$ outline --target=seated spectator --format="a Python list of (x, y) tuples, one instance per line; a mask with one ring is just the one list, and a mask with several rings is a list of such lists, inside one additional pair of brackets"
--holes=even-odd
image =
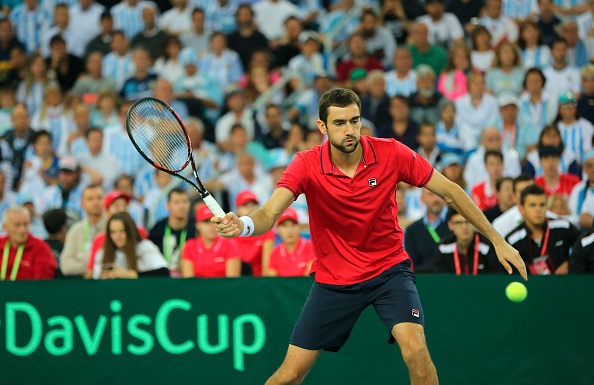
[(235, 15), (237, 26), (237, 30), (228, 35), (228, 48), (238, 53), (243, 67), (245, 69), (249, 68), (249, 63), (253, 52), (259, 49), (266, 49), (268, 46), (268, 42), (265, 36), (259, 31), (258, 27), (254, 22), (255, 13), (249, 4), (240, 4)]
[(373, 10), (369, 9), (362, 12), (360, 19), (360, 31), (365, 41), (366, 49), (367, 53), (380, 60), (385, 68), (388, 68), (392, 65), (396, 43), (393, 36), (388, 29), (378, 24), (378, 17)]
[(408, 36), (407, 27), (409, 23), (409, 17), (405, 11), (402, 0), (386, 0), (381, 9), (381, 22), (392, 34), (397, 44), (405, 44)]
[[(281, 37), (283, 33), (284, 21), (287, 17), (292, 16), (300, 17), (301, 13), (298, 7), (288, 0), (258, 0), (253, 3), (253, 8), (255, 15), (255, 22), (260, 27), (261, 31), (270, 42), (278, 41)], [(229, 31), (224, 31), (228, 33)]]
[[(251, 275), (256, 276), (275, 276), (274, 271), (270, 271), (270, 259), (274, 244), (275, 238), (274, 230), (271, 230), (266, 233), (258, 236), (244, 237), (239, 237), (235, 238), (236, 243), (242, 253), (241, 256), (243, 263), (249, 265), (251, 271)], [(248, 214), (259, 207), (258, 197), (251, 190), (243, 190), (238, 193), (236, 197), (235, 203), (237, 215), (241, 217)]]
[(512, 43), (505, 42), (496, 47), (492, 67), (486, 75), (486, 84), (489, 91), (497, 97), (505, 93), (512, 93), (518, 97), (522, 90), (522, 84), (524, 77), (524, 69), (522, 68), (521, 55), (517, 46)]
[(464, 178), (468, 186), (472, 187), (482, 182), (487, 180), (488, 174), (485, 167), (484, 158), (486, 151), (498, 151), (502, 153), (504, 158), (503, 176), (516, 177), (520, 175), (521, 171), (520, 162), (517, 155), (514, 150), (502, 148), (501, 133), (494, 127), (488, 127), (483, 130), (481, 136), (480, 145), (476, 151), (471, 154), (468, 158), (466, 167), (464, 171)]
[[(12, 119), (13, 129), (4, 134), (0, 143), (0, 147), (3, 159), (10, 164), (10, 185), (11, 189), (16, 190), (21, 180), (23, 169), (23, 165), (26, 159), (30, 158), (33, 154), (31, 138), (33, 133), (29, 125), (30, 121), (29, 114), (27, 108), (24, 104), (18, 104), (13, 108), (12, 115)], [(8, 174), (4, 175), (8, 180)]]
[(466, 152), (474, 149), (476, 145), (475, 135), (467, 125), (461, 125), (456, 123), (456, 107), (454, 103), (450, 102), (444, 102), (440, 111), (441, 119), (435, 126), (436, 134), (436, 144), (440, 151), (445, 152), (452, 152), (463, 157), (466, 157)]
[(561, 22), (561, 36), (567, 41), (567, 61), (569, 65), (579, 68), (591, 62), (584, 43), (580, 38), (578, 34), (578, 26), (575, 20), (570, 19), (566, 19)]
[(428, 29), (426, 25), (422, 23), (416, 23), (412, 25), (411, 42), (408, 47), (412, 56), (413, 68), (417, 69), (419, 65), (427, 65), (431, 67), (436, 74), (441, 72), (447, 63), (446, 52), (443, 48), (429, 43), (428, 36)]
[(439, 168), (441, 169), (441, 173), (449, 180), (459, 185), (463, 189), (468, 192), (467, 184), (464, 180), (462, 171), (464, 166), (464, 162), (461, 156), (454, 153), (445, 153), (442, 157), (440, 161)]
[(48, 84), (45, 88), (43, 101), (38, 111), (33, 116), (31, 123), (31, 128), (36, 131), (41, 130), (46, 130), (51, 134), (52, 140), (52, 150), (56, 152), (62, 147), (62, 143), (66, 141), (73, 128), (71, 121), (71, 112), (68, 107), (64, 105), (62, 95), (60, 88), (57, 84)]
[(215, 127), (215, 133), (216, 143), (224, 150), (228, 150), (228, 140), (232, 129), (235, 124), (241, 124), (245, 129), (249, 140), (253, 139), (255, 134), (253, 116), (251, 111), (246, 105), (245, 95), (243, 91), (239, 90), (234, 90), (226, 96), (226, 103), (230, 110), (218, 120)]
[(438, 247), (439, 252), (437, 258), (438, 273), (446, 273), (460, 275), (473, 275), (489, 273), (503, 273), (504, 270), (498, 259), (494, 248), (487, 238), (477, 232), (471, 223), (454, 209), (450, 208), (448, 211), (447, 220), (448, 228), (452, 231), (452, 235), (445, 238), (441, 241)]
[(203, 9), (199, 8), (195, 8), (192, 12), (192, 29), (179, 37), (184, 47), (190, 48), (198, 53), (202, 53), (208, 51), (211, 31), (205, 30), (205, 13)]
[(435, 166), (441, 161), (442, 154), (438, 146), (436, 146), (436, 137), (435, 126), (429, 123), (423, 123), (419, 125), (419, 129), (416, 140), (419, 144), (419, 148), (415, 151), (428, 161), (431, 165)]
[(169, 36), (164, 39), (163, 46), (164, 48), (162, 54), (156, 60), (152, 69), (159, 78), (167, 80), (171, 83), (174, 84), (185, 75), (184, 65), (179, 59), (181, 58), (182, 44), (178, 38), (174, 36)]
[[(135, 179), (122, 173), (116, 181), (114, 185), (115, 189), (108, 194), (107, 195), (105, 201), (106, 205), (105, 208), (108, 215), (121, 211), (126, 211), (130, 214), (137, 225), (142, 236), (144, 230), (143, 228), (145, 221), (145, 211), (143, 205), (136, 197), (139, 196), (141, 200), (145, 197), (143, 195), (135, 195), (134, 191), (135, 187), (134, 185)], [(112, 203), (114, 203), (114, 208), (110, 207)]]
[(494, 52), (491, 45), (491, 35), (489, 31), (486, 27), (479, 25), (474, 28), (471, 34), (472, 47), (471, 58), (472, 67), (476, 70), (485, 73), (491, 69), (494, 56)]
[(522, 113), (529, 115), (536, 124), (540, 130), (552, 123), (556, 116), (558, 110), (557, 101), (553, 99), (548, 95), (543, 92), (546, 79), (541, 70), (537, 68), (531, 68), (526, 73), (524, 80), (523, 86), (525, 90), (520, 97), (520, 109)]
[(561, 19), (557, 15), (555, 11), (556, 5), (554, 4), (554, 0), (538, 0), (537, 2), (539, 10), (539, 14), (536, 20), (540, 30), (543, 32), (544, 40), (545, 44), (550, 47), (554, 39), (558, 37), (557, 29), (559, 24), (561, 23)]
[(218, 234), (215, 227), (215, 223), (209, 220), (214, 216), (205, 204), (200, 204), (196, 209), (196, 231), (198, 237), (187, 241), (182, 252), (181, 271), (184, 278), (200, 277), (204, 278), (227, 277), (239, 277), (241, 273), (241, 252), (235, 240), (221, 237)]
[[(265, 121), (262, 125), (256, 121), (256, 128), (259, 128), (260, 134), (257, 133), (257, 140), (259, 141), (268, 149), (283, 147), (287, 137), (288, 130), (288, 126), (283, 120), (282, 111), (279, 105), (270, 104), (266, 106), (264, 117)], [(262, 133), (262, 126), (266, 128), (267, 133)]]
[(589, 64), (581, 68), (581, 77), (582, 93), (578, 101), (578, 106), (577, 106), (579, 115), (594, 124), (594, 109), (591, 107), (594, 106), (594, 64)]
[[(16, 204), (25, 207), (29, 211), (31, 222), (29, 227), (29, 231), (31, 235), (38, 238), (43, 239), (47, 237), (47, 232), (43, 223), (42, 216), (43, 211), (36, 211), (40, 206), (36, 206), (34, 197), (32, 193), (23, 191), (18, 193), (17, 197)], [(585, 206), (590, 205), (587, 201)]]
[(90, 105), (96, 103), (99, 95), (101, 92), (110, 91), (115, 91), (116, 85), (115, 81), (102, 75), (102, 64), (103, 56), (100, 52), (96, 51), (88, 55), (86, 63), (86, 74), (78, 78), (75, 83), (72, 90), (72, 94), (80, 97), (83, 102)]
[(513, 200), (514, 206), (506, 211), (492, 222), (492, 225), (496, 231), (500, 233), (504, 238), (516, 227), (523, 222), (523, 219), (519, 209), (519, 202), (521, 191), (528, 186), (534, 184), (534, 179), (528, 175), (522, 174), (513, 179)]
[(418, 130), (418, 125), (409, 118), (409, 102), (407, 98), (398, 95), (390, 98), (390, 103), (389, 114), (391, 118), (391, 123), (377, 127), (378, 136), (384, 138), (393, 138), (413, 149), (418, 147), (418, 142), (416, 141), (416, 137)]
[(440, 116), (439, 112), (442, 104), (447, 100), (436, 89), (436, 76), (430, 66), (422, 65), (417, 67), (417, 91), (409, 96), (410, 111), (410, 118), (418, 124), (422, 122), (428, 122), (432, 124), (436, 124), (440, 120)]
[(518, 158), (523, 160), (528, 152), (536, 148), (538, 140), (538, 128), (532, 119), (528, 116), (519, 112), (519, 100), (514, 94), (505, 92), (498, 97), (499, 110), (500, 115), (490, 124), (498, 128), (502, 135), (502, 145), (504, 149), (514, 149), (517, 153)]
[(97, 51), (103, 55), (107, 55), (111, 50), (111, 46), (113, 27), (113, 19), (109, 11), (104, 11), (100, 16), (99, 24), (100, 28), (100, 32), (90, 40), (87, 44), (85, 48), (85, 52), (84, 57), (88, 57), (90, 53)]
[(444, 0), (425, 0), (426, 15), (417, 18), (417, 22), (425, 24), (428, 29), (430, 38), (428, 43), (440, 46), (447, 50), (455, 44), (464, 44), (464, 32), (461, 24), (457, 17), (453, 14), (445, 11), (446, 7)]
[(159, 25), (168, 35), (178, 36), (184, 33), (191, 31), (192, 27), (192, 11), (195, 8), (189, 5), (187, 0), (171, 0), (170, 2), (173, 8), (166, 11), (160, 16)]
[(93, 279), (135, 279), (140, 277), (157, 276), (169, 276), (169, 270), (166, 262), (159, 250), (151, 241), (142, 238), (137, 227), (128, 213), (120, 212), (113, 215), (107, 222), (107, 235), (103, 246), (96, 254), (93, 269)]
[(168, 203), (168, 198), (169, 192), (180, 185), (181, 181), (170, 174), (160, 170), (152, 170), (155, 176), (154, 179), (155, 183), (149, 189), (145, 191), (143, 203), (145, 208), (146, 216), (145, 220), (149, 228), (153, 227), (155, 223), (169, 216)]
[(311, 87), (316, 76), (321, 73), (326, 72), (327, 68), (326, 61), (320, 50), (321, 46), (318, 34), (314, 31), (306, 31), (301, 32), (299, 39), (300, 54), (292, 58), (288, 64), (288, 70), (296, 71), (297, 76), (292, 79), (294, 89), (300, 88), (300, 83), (307, 88)]
[(149, 234), (148, 239), (157, 246), (165, 258), (172, 277), (181, 277), (181, 253), (185, 245), (187, 240), (195, 238), (195, 234), (196, 224), (194, 218), (190, 217), (190, 200), (186, 191), (178, 187), (169, 191), (167, 201), (167, 209), (169, 212), (169, 216), (155, 223)]
[[(578, 218), (577, 219), (577, 223), (584, 229), (589, 229), (594, 228), (594, 198), (589, 197), (585, 200)], [(575, 223), (576, 219), (575, 216), (571, 218)]]
[(426, 189), (422, 189), (421, 199), (427, 209), (425, 216), (407, 227), (404, 238), (404, 246), (414, 265), (415, 273), (428, 272), (437, 272), (438, 268), (436, 258), (438, 251), (438, 245), (442, 239), (451, 234), (446, 222), (447, 207), (441, 198), (432, 192)]
[(65, 276), (73, 276), (82, 277), (85, 273), (87, 265), (89, 261), (91, 246), (95, 237), (105, 231), (106, 219), (103, 209), (104, 194), (101, 185), (90, 185), (83, 190), (81, 200), (81, 206), (85, 212), (86, 219), (78, 221), (71, 226), (66, 235), (63, 248), (60, 259), (60, 265), (61, 273)]
[(296, 211), (289, 206), (280, 217), (276, 225), (276, 230), (281, 240), (281, 244), (277, 245), (272, 251), (270, 255), (269, 272), (270, 276), (308, 276), (312, 269), (312, 265), (316, 259), (311, 242), (300, 236), (299, 218)]
[(227, 48), (227, 38), (223, 33), (215, 32), (210, 37), (210, 49), (203, 55), (199, 59), (200, 72), (209, 74), (216, 81), (221, 90), (225, 91), (237, 85), (243, 74), (243, 68), (238, 53)]
[[(300, 19), (294, 16), (289, 16), (284, 22), (285, 34), (279, 41), (279, 46), (274, 49), (272, 53), (274, 58), (270, 67), (274, 69), (282, 68), (287, 66), (289, 61), (300, 53), (298, 39), (303, 31), (303, 25)], [(253, 58), (253, 52), (251, 57)]]
[(60, 258), (64, 245), (67, 228), (66, 225), (67, 218), (66, 213), (63, 209), (53, 209), (43, 214), (43, 220), (44, 226), (47, 231), (48, 235), (44, 241), (49, 246), (56, 261), (56, 277), (62, 277), (60, 266)]
[(495, 184), (502, 178), (503, 164), (503, 156), (501, 152), (497, 151), (486, 151), (484, 159), (485, 165), (489, 178), (488, 180), (474, 186), (471, 194), (474, 201), (481, 211), (485, 210), (496, 205), (497, 205), (497, 198)]
[(519, 208), (524, 222), (515, 228), (506, 238), (510, 245), (516, 249), (526, 264), (529, 273), (535, 275), (568, 274), (569, 251), (579, 236), (579, 230), (566, 220), (560, 219), (550, 220), (546, 218), (546, 193), (540, 186), (532, 185), (523, 190), (520, 197)]
[(125, 36), (124, 32), (118, 30), (113, 32), (111, 36), (111, 41), (110, 45), (111, 51), (103, 56), (102, 71), (104, 77), (112, 79), (116, 82), (116, 90), (120, 92), (126, 80), (135, 75), (135, 65), (133, 61), (132, 55), (129, 49), (129, 43)]
[(581, 177), (581, 172), (575, 154), (564, 145), (559, 130), (556, 126), (546, 126), (541, 132), (538, 144), (536, 149), (531, 151), (527, 155), (527, 161), (522, 171), (534, 177), (539, 177), (543, 175), (543, 170), (540, 163), (539, 150), (546, 146), (557, 147), (561, 155), (561, 159), (559, 163), (559, 173), (569, 173)]
[(13, 206), (6, 209), (2, 216), (2, 229), (8, 235), (0, 237), (0, 246), (4, 251), (2, 257), (2, 264), (4, 267), (0, 276), (1, 281), (52, 279), (55, 275), (56, 261), (49, 246), (42, 240), (33, 236), (29, 232), (29, 228), (31, 221), (30, 213), (27, 209), (21, 206)]
[(554, 123), (560, 131), (565, 146), (575, 154), (580, 165), (583, 163), (585, 154), (589, 152), (592, 148), (592, 142), (594, 135), (594, 126), (587, 120), (579, 116), (577, 112), (577, 101), (574, 95), (567, 93), (561, 96), (559, 100), (559, 112)]
[(545, 92), (553, 99), (558, 100), (564, 93), (572, 93), (578, 97), (581, 91), (580, 85), (581, 75), (579, 70), (567, 62), (567, 56), (568, 46), (567, 42), (564, 38), (560, 37), (551, 42), (552, 65), (542, 70), (547, 80), (545, 87)]
[(62, 37), (66, 41), (68, 48), (68, 53), (71, 53), (78, 57), (81, 53), (79, 49), (81, 47), (77, 47), (77, 52), (73, 49), (77, 42), (77, 37), (72, 27), (72, 23), (70, 18), (68, 5), (63, 3), (58, 3), (51, 10), (53, 13), (53, 25), (47, 24), (44, 26), (37, 26), (40, 30), (41, 39), (39, 51), (45, 59), (50, 56), (50, 42), (53, 37), (58, 36)]
[(594, 231), (590, 231), (577, 239), (572, 249), (572, 252), (569, 261), (568, 274), (575, 274), (594, 273)]
[[(43, 130), (34, 132), (31, 141), (35, 155), (26, 161), (24, 165), (24, 175), (19, 191), (30, 192), (36, 191), (40, 192), (44, 191), (47, 186), (58, 183), (59, 167), (58, 169), (59, 160), (55, 155), (52, 149), (52, 138), (50, 132)], [(40, 200), (36, 200), (36, 204), (40, 204)]]
[(91, 113), (91, 125), (105, 131), (105, 128), (118, 123), (118, 108), (117, 110), (118, 95), (112, 91), (102, 91), (97, 96), (97, 100), (95, 104), (95, 107)]
[(551, 195), (547, 201), (547, 209), (561, 219), (565, 219), (569, 221), (572, 219), (570, 215), (569, 210), (567, 199), (561, 195)]
[(483, 213), (485, 216), (491, 223), (509, 209), (514, 206), (513, 195), (513, 179), (508, 177), (504, 177), (497, 180), (495, 184), (495, 192), (497, 200), (497, 204), (483, 211)]
[(576, 184), (572, 190), (568, 201), (569, 209), (572, 214), (577, 216), (581, 215), (585, 200), (591, 197), (594, 199), (594, 150), (590, 150), (584, 157), (584, 172), (586, 176), (580, 183)]
[(149, 53), (148, 51), (142, 48), (136, 48), (133, 53), (132, 57), (136, 71), (133, 77), (128, 78), (124, 83), (120, 92), (120, 96), (124, 99), (133, 101), (145, 97), (152, 96), (158, 77), (156, 74), (150, 72), (150, 65), (151, 63)]
[(412, 70), (412, 58), (410, 50), (405, 47), (398, 47), (394, 53), (393, 69), (385, 74), (386, 90), (386, 94), (390, 97), (397, 95), (408, 97), (417, 90), (416, 71)]
[(481, 133), (488, 123), (494, 120), (498, 114), (498, 106), (497, 99), (492, 95), (486, 92), (486, 86), (485, 79), (480, 73), (474, 72), (470, 72), (467, 77), (467, 83), (468, 93), (455, 101), (456, 111), (456, 123), (461, 126), (467, 126), (472, 133), (473, 138), (468, 138), (470, 144), (476, 144), (479, 140)]
[(464, 44), (454, 46), (449, 52), (446, 66), (440, 75), (438, 80), (437, 87), (438, 91), (444, 95), (449, 100), (454, 101), (465, 95), (467, 92), (467, 80), (466, 75), (470, 70), (470, 52)]
[(103, 133), (100, 129), (91, 127), (85, 133), (85, 139), (88, 152), (81, 154), (77, 157), (81, 168), (90, 178), (92, 184), (101, 184), (107, 192), (109, 191), (121, 173), (119, 164), (116, 158), (108, 152), (103, 151)]
[(560, 195), (568, 199), (573, 187), (580, 182), (580, 178), (572, 174), (562, 173), (559, 172), (559, 166), (561, 155), (559, 148), (551, 146), (544, 146), (539, 149), (540, 164), (543, 170), (543, 175), (535, 179), (535, 183), (544, 189), (548, 198), (550, 195)]
[(367, 79), (369, 90), (369, 94), (361, 98), (362, 108), (361, 107), (362, 117), (372, 122), (375, 127), (386, 125), (390, 120), (389, 111), (390, 98), (386, 95), (385, 88), (384, 72), (375, 69), (368, 74)]
[(37, 212), (40, 214), (50, 209), (57, 208), (62, 208), (68, 210), (68, 212), (81, 218), (83, 217), (84, 213), (80, 205), (82, 192), (89, 183), (81, 177), (81, 171), (79, 163), (75, 158), (69, 157), (61, 157), (59, 163), (58, 184), (51, 185), (46, 188), (35, 201), (38, 208)]
[(47, 67), (49, 72), (52, 76), (59, 84), (63, 92), (65, 92), (71, 89), (80, 75), (84, 72), (85, 68), (83, 61), (78, 57), (68, 53), (65, 40), (59, 35), (55, 35), (50, 41), (50, 56), (46, 60)]
[(336, 66), (336, 81), (342, 84), (346, 84), (352, 72), (357, 69), (361, 68), (368, 72), (375, 70), (384, 70), (381, 61), (367, 53), (365, 39), (361, 33), (353, 33), (348, 40), (348, 50), (349, 54), (347, 59), (344, 59), (338, 62)]
[(543, 33), (536, 22), (531, 20), (526, 20), (521, 23), (520, 26), (519, 38), (517, 43), (521, 51), (521, 56), (523, 68), (526, 70), (537, 68), (541, 70), (548, 67), (552, 61), (551, 53), (549, 48), (546, 44), (545, 46)]
[(34, 115), (40, 107), (43, 101), (45, 87), (50, 83), (46, 64), (44, 59), (38, 53), (34, 53), (28, 56), (25, 73), (25, 77), (18, 85), (16, 96), (17, 101), (26, 105), (31, 115)]
[(480, 24), (486, 27), (489, 31), (492, 38), (491, 43), (492, 47), (498, 47), (501, 43), (506, 42), (514, 43), (518, 38), (518, 28), (515, 22), (510, 18), (504, 15), (502, 11), (502, 0), (486, 0), (484, 10), (485, 10), (484, 15), (480, 20)]
[(27, 55), (24, 47), (20, 46), (14, 46), (9, 50), (10, 59), (7, 63), (7, 68), (4, 68), (0, 73), (3, 76), (0, 79), (0, 85), (3, 87), (8, 87), (16, 90), (18, 86), (25, 78), (27, 73)]

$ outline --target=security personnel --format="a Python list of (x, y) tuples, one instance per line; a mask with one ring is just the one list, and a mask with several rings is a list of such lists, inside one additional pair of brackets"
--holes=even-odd
[(516, 248), (525, 262), (530, 273), (534, 275), (567, 274), (568, 270), (569, 251), (579, 236), (579, 230), (573, 225), (564, 219), (547, 219), (546, 214), (546, 193), (539, 185), (531, 185), (521, 192), (519, 209), (525, 222), (514, 229), (506, 238), (509, 244)]

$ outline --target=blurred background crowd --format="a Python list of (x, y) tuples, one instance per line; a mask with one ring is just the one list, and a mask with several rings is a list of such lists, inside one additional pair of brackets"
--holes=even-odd
[[(202, 181), (224, 208), (244, 216), (267, 200), (294, 155), (326, 141), (316, 127), (319, 97), (334, 86), (352, 88), (362, 99), (363, 135), (395, 139), (415, 150), (449, 179), (463, 187), (502, 235), (519, 250), (534, 275), (594, 271), (594, 126), (594, 0), (124, 0), (5, 0), (0, 15), (0, 209), (2, 216), (2, 280), (63, 277), (130, 278), (146, 275), (197, 277), (253, 275), (306, 275), (316, 257), (309, 242), (307, 203), (302, 195), (271, 232), (257, 238), (219, 239), (197, 194), (178, 179), (152, 168), (135, 150), (125, 131), (126, 112), (137, 98), (153, 96), (169, 103), (186, 124)], [(430, 192), (401, 184), (397, 191), (399, 225), (405, 232), (405, 246), (417, 271), (468, 274), (500, 272), (492, 246), (458, 214), (448, 209), (441, 199)]]

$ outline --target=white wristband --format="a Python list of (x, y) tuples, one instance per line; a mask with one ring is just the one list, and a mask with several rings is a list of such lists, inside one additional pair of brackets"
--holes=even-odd
[(243, 216), (238, 219), (242, 220), (243, 224), (243, 230), (240, 236), (250, 236), (254, 233), (255, 229), (254, 223), (252, 219), (248, 216)]

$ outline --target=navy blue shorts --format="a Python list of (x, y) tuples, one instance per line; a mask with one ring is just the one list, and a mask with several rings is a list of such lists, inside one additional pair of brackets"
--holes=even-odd
[(390, 333), (389, 342), (394, 342), (391, 332), (394, 325), (404, 322), (409, 322), (424, 325), (424, 316), (417, 290), (415, 276), (411, 269), (411, 262), (408, 258), (383, 272), (378, 276), (359, 283), (348, 285), (333, 285), (314, 282), (294, 329), (290, 339), (290, 344), (309, 350), (322, 350), (338, 352), (347, 340), (359, 316), (363, 310), (372, 304), (377, 314)]

